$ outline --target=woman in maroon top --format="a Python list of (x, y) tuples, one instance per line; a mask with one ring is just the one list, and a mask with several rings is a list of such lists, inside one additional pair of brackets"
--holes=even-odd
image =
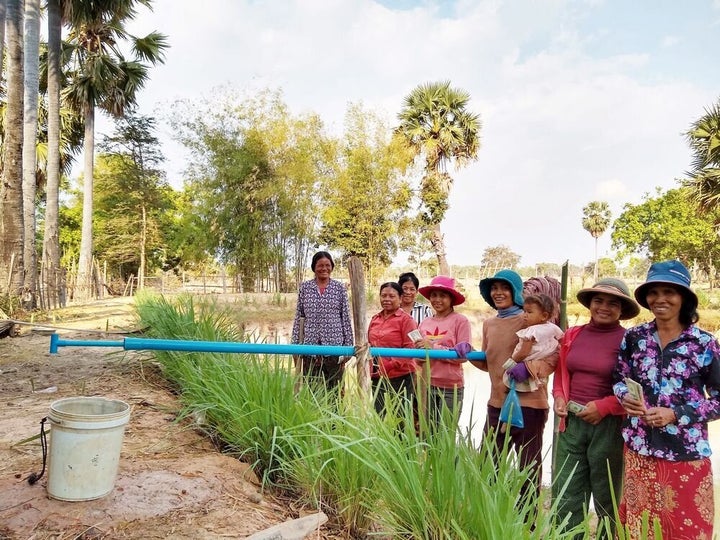
[[(414, 342), (408, 334), (417, 329), (417, 325), (412, 317), (401, 309), (402, 288), (396, 282), (388, 282), (381, 285), (380, 290), (380, 299), (382, 310), (371, 318), (368, 330), (368, 342), (371, 347), (414, 348)], [(413, 358), (377, 357), (372, 360), (371, 377), (375, 401), (375, 408), (379, 413), (384, 414), (387, 393), (391, 392), (413, 403), (415, 395), (415, 375), (417, 364)], [(398, 409), (398, 415), (402, 416), (403, 411)]]
[(612, 376), (618, 357), (619, 348), (625, 332), (619, 321), (636, 317), (640, 308), (629, 293), (627, 285), (619, 279), (605, 278), (590, 288), (580, 290), (576, 297), (590, 312), (590, 322), (567, 330), (561, 342), (561, 348), (553, 386), (554, 412), (561, 419), (557, 436), (552, 486), (553, 498), (558, 499), (558, 521), (568, 516), (568, 529), (583, 522), (592, 495), (596, 513), (600, 519), (597, 538), (606, 538), (607, 531), (602, 523), (604, 517), (614, 520), (613, 494), (618, 501), (622, 487), (623, 465), (623, 442), (621, 431), (624, 409), (613, 393)]

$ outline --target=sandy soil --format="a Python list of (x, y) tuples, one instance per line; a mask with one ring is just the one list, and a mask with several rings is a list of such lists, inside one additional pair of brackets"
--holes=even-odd
[[(30, 326), (22, 326), (20, 335), (0, 340), (0, 395), (4, 403), (0, 411), (0, 539), (37, 539), (166, 538), (189, 539), (241, 538), (287, 520), (309, 513), (269, 494), (261, 494), (257, 477), (244, 463), (222, 454), (187, 421), (176, 421), (180, 404), (151, 363), (142, 361), (141, 353), (127, 353), (104, 348), (64, 347), (55, 355), (49, 354), (49, 336)], [(34, 485), (28, 485), (27, 476), (42, 469), (42, 453), (38, 438), (18, 444), (39, 433), (40, 420), (48, 414), (50, 405), (54, 400), (76, 396), (99, 396), (122, 400), (133, 406), (121, 453), (119, 473), (111, 493), (98, 501), (66, 502), (49, 498), (46, 489), (47, 473)], [(133, 328), (132, 309), (125, 298), (100, 301), (87, 308), (83, 317), (63, 326), (59, 333), (66, 339), (120, 339), (97, 331)], [(337, 538), (329, 531), (319, 531), (317, 538)]]

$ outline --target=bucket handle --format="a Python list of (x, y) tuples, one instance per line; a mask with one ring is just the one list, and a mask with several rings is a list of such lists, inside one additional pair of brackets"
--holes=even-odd
[(42, 465), (42, 469), (39, 474), (34, 472), (29, 475), (27, 479), (30, 485), (34, 485), (44, 474), (46, 467), (48, 445), (47, 444), (47, 437), (45, 429), (45, 422), (47, 421), (47, 417), (43, 417), (40, 422), (40, 440), (41, 444), (43, 461)]

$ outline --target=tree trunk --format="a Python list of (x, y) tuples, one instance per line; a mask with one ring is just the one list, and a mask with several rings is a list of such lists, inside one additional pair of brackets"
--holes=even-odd
[(22, 293), (24, 268), (23, 253), (23, 207), (22, 184), (22, 143), (23, 121), (23, 70), (22, 29), (23, 13), (21, 0), (8, 0), (6, 16), (7, 58), (7, 100), (5, 118), (4, 160), (0, 190), (0, 216), (2, 230), (0, 232), (0, 278), (2, 285), (7, 285), (9, 295), (19, 297)]
[(24, 308), (33, 310), (36, 306), (37, 285), (38, 281), (36, 245), (36, 229), (35, 204), (37, 189), (37, 155), (36, 150), (38, 117), (39, 59), (40, 0), (25, 0), (24, 74), (24, 116), (23, 139), (23, 204), (24, 228)]
[[(365, 286), (365, 278), (361, 261), (358, 257), (352, 256), (347, 260), (351, 289), (351, 306), (353, 319), (354, 339), (356, 348), (367, 344), (367, 329), (368, 331)], [(370, 355), (366, 352), (359, 355), (357, 359), (357, 368), (358, 386), (363, 396), (369, 395), (370, 389)]]
[(147, 217), (145, 204), (141, 206), (142, 216), (140, 248), (140, 261), (138, 273), (138, 290), (144, 289), (144, 283), (146, 263), (146, 249), (147, 227)]
[(594, 284), (598, 282), (598, 238), (596, 235), (595, 240), (595, 255), (594, 274)]
[(438, 223), (433, 226), (432, 244), (433, 250), (437, 258), (439, 271), (440, 275), (450, 276), (450, 267), (447, 261), (444, 240), (444, 236), (441, 231), (440, 224)]
[(94, 157), (94, 107), (86, 103), (84, 114), (85, 121), (84, 132), (84, 164), (83, 187), (83, 206), (81, 240), (75, 300), (86, 301), (92, 298), (93, 294), (92, 279), (93, 235), (93, 189), (94, 179), (93, 175)]
[(45, 285), (48, 308), (65, 306), (66, 301), (65, 285), (60, 268), (59, 227), (60, 146), (60, 75), (61, 27), (60, 0), (48, 0), (48, 80), (47, 84), (48, 102), (48, 138), (46, 184), (46, 205), (43, 250), (43, 260), (46, 278)]
[[(0, 0), (0, 59), (4, 58), (3, 57), (4, 52), (5, 32), (5, 26), (7, 7), (7, 0)], [(2, 62), (0, 62), (0, 80), (2, 80)]]

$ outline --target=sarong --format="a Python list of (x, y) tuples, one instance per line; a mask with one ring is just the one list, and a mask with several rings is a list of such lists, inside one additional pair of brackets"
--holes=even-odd
[[(653, 457), (640, 455), (626, 446), (624, 450), (624, 463), (625, 469), (624, 488), (619, 510), (620, 522), (625, 525), (629, 538), (641, 538), (641, 530), (649, 530), (648, 539), (654, 539), (654, 521), (658, 521), (662, 531), (662, 538), (677, 540), (712, 540), (714, 515), (713, 482), (710, 458), (690, 461), (670, 461)], [(643, 528), (643, 517), (645, 513), (645, 525)]]

